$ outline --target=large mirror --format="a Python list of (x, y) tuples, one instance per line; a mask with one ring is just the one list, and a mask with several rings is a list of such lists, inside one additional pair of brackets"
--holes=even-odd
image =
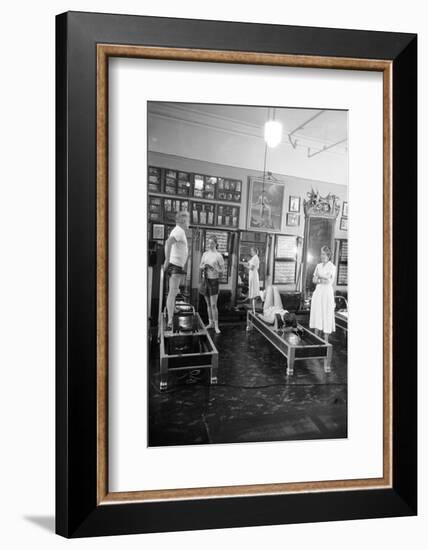
[(308, 195), (304, 202), (305, 221), (304, 240), (302, 260), (303, 264), (302, 290), (304, 302), (308, 303), (315, 287), (312, 281), (314, 271), (316, 266), (320, 261), (320, 251), (323, 246), (328, 246), (334, 253), (334, 243), (336, 219), (340, 209), (339, 200), (337, 196), (330, 193), (325, 197), (321, 197), (319, 192), (312, 190)]
[(260, 288), (264, 290), (267, 273), (268, 237), (267, 233), (261, 232), (245, 231), (241, 231), (239, 241), (238, 262), (236, 291), (236, 299), (238, 303), (246, 300), (248, 295), (248, 270), (245, 265), (251, 257), (251, 248), (257, 248), (260, 262), (259, 275)]

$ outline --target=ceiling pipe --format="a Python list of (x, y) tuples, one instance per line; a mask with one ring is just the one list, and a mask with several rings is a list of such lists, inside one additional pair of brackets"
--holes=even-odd
[(345, 138), (333, 144), (326, 146), (325, 145), (320, 149), (311, 154), (310, 152), (310, 148), (308, 148), (307, 157), (310, 158), (328, 150), (342, 143), (347, 141), (347, 138)]
[(288, 134), (288, 136), (290, 143), (293, 146), (294, 150), (297, 146), (298, 139), (297, 141), (297, 139), (293, 141), (292, 139), (292, 135), (296, 133), (298, 130), (302, 129), (308, 124), (317, 118), (325, 112), (325, 110), (320, 110), (320, 111), (311, 117)]

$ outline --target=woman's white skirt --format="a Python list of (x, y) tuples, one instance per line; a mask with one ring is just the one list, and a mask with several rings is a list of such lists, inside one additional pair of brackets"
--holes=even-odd
[(328, 284), (318, 284), (313, 294), (311, 303), (310, 318), (309, 326), (327, 333), (335, 332), (335, 317), (334, 313), (335, 309), (335, 303), (333, 289), (332, 285)]
[(260, 294), (260, 287), (258, 271), (255, 268), (254, 270), (250, 270), (249, 275), (249, 285), (248, 298), (250, 299), (257, 298)]

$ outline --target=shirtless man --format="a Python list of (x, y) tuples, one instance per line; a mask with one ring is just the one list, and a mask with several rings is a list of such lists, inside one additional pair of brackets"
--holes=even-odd
[(167, 298), (168, 325), (168, 329), (172, 328), (173, 317), (176, 297), (179, 292), (180, 283), (186, 273), (184, 269), (188, 256), (188, 245), (185, 231), (189, 228), (189, 212), (185, 211), (179, 211), (176, 215), (176, 224), (165, 244), (165, 259), (164, 268), (165, 274), (169, 274), (169, 290)]

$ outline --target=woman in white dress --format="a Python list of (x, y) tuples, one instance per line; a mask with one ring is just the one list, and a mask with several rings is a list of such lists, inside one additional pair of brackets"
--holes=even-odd
[(330, 333), (335, 331), (335, 315), (334, 317), (335, 303), (333, 285), (335, 280), (336, 268), (331, 261), (331, 250), (326, 246), (322, 246), (320, 256), (321, 262), (316, 266), (313, 277), (313, 282), (317, 285), (312, 297), (309, 326), (318, 334), (318, 331), (322, 331), (327, 342)]
[(251, 300), (253, 307), (255, 299), (260, 295), (259, 271), (260, 261), (258, 255), (258, 250), (254, 247), (250, 248), (251, 257), (247, 264), (249, 271), (249, 280), (248, 299)]

